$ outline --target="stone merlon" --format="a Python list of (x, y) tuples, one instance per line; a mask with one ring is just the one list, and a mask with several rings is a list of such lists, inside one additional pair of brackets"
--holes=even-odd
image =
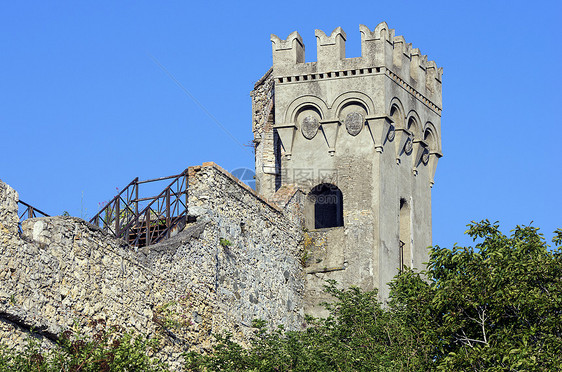
[(382, 22), (371, 31), (366, 25), (360, 25), (362, 56), (357, 58), (345, 58), (345, 43), (347, 38), (346, 34), (341, 27), (337, 27), (329, 36), (321, 30), (315, 30), (315, 35), (317, 39), (317, 62), (305, 63), (305, 47), (301, 37), (297, 31), (292, 33), (284, 40), (275, 35), (271, 34), (271, 40), (273, 44), (273, 68), (275, 78), (282, 78), (284, 82), (297, 82), (320, 78), (314, 74), (324, 73), (324, 77), (343, 77), (356, 71), (366, 70), (382, 72), (388, 70), (405, 86), (428, 99), (440, 109), (441, 105), (441, 84), (443, 70), (421, 53), (419, 49), (406, 42), (403, 36), (395, 36), (395, 30), (389, 28), (386, 22)]

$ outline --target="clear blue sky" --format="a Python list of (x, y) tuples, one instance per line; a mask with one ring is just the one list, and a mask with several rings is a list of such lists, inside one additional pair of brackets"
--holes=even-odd
[[(270, 32), (283, 38), (296, 29), (304, 37), (307, 62), (316, 60), (314, 29), (319, 28), (328, 33), (339, 25), (348, 33), (347, 57), (360, 56), (360, 22), (373, 29), (382, 20), (444, 69), (442, 131), (443, 157), (439, 163), (433, 194), (433, 242), (442, 246), (470, 243), (462, 234), (471, 220), (499, 220), (505, 231), (532, 221), (550, 238), (554, 229), (562, 226), (560, 128), (562, 57), (560, 20), (562, 9), (560, 1), (448, 1), (376, 1), (354, 2), (331, 1), (187, 2), (108, 1), (84, 2), (10, 1), (0, 5), (0, 178), (18, 191), (22, 199), (51, 214), (95, 215), (99, 202), (112, 198), (116, 187), (122, 187), (137, 176), (144, 179), (179, 173), (188, 166), (212, 160), (229, 170), (241, 167), (253, 168), (253, 154), (240, 144), (252, 141), (250, 92), (254, 84), (271, 65)], [(239, 142), (233, 140), (156, 64), (157, 59)]]

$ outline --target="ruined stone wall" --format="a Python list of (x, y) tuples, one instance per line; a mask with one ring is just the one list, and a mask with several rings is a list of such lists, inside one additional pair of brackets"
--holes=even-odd
[(205, 229), (205, 222), (196, 223), (170, 241), (136, 252), (104, 232), (79, 219), (71, 217), (50, 217), (23, 221), (21, 236), (0, 247), (0, 317), (2, 321), (0, 340), (12, 347), (21, 348), (28, 329), (33, 328), (46, 345), (55, 341), (61, 332), (77, 327), (88, 336), (93, 330), (92, 321), (101, 319), (109, 326), (120, 326), (128, 330), (160, 338), (163, 346), (159, 353), (160, 358), (174, 365), (181, 360), (180, 353), (193, 347), (209, 348), (210, 333), (215, 330), (214, 320), (216, 309), (212, 283), (215, 264), (206, 250), (205, 241), (197, 237)]
[(251, 93), (252, 103), (252, 128), (254, 136), (255, 159), (256, 181), (256, 189), (259, 194), (269, 198), (274, 194), (278, 187), (279, 161), (279, 139), (274, 131), (273, 126), (275, 120), (274, 115), (274, 80), (271, 68), (255, 85), (254, 89)]
[(75, 325), (87, 333), (93, 320), (102, 319), (109, 326), (118, 325), (130, 330), (161, 339), (162, 348), (157, 356), (177, 368), (181, 362), (181, 352), (191, 349), (209, 349), (213, 334), (229, 329), (237, 340), (244, 342), (252, 332), (251, 323), (254, 318), (262, 318), (274, 325), (281, 324), (290, 329), (299, 328), (302, 321), (303, 276), (300, 263), (298, 228), (284, 218), (282, 211), (260, 199), (255, 193), (219, 167), (209, 164), (203, 167), (190, 168), (189, 213), (198, 218), (177, 235), (159, 244), (135, 250), (96, 227), (74, 217), (55, 217), (32, 219), (22, 222), (22, 235), (18, 235), (17, 192), (0, 182), (0, 341), (15, 348), (22, 348), (28, 329), (33, 328), (46, 347), (53, 344), (59, 334)]
[[(7, 345), (12, 345), (16, 347), (21, 346), (26, 336), (26, 330), (30, 325), (22, 325), (23, 318), (21, 308), (17, 305), (17, 301), (21, 300), (12, 285), (17, 283), (19, 273), (16, 268), (23, 266), (19, 264), (20, 257), (14, 254), (14, 248), (21, 247), (26, 252), (29, 248), (28, 244), (20, 239), (18, 231), (18, 208), (17, 204), (18, 196), (17, 192), (0, 181), (0, 340)], [(49, 338), (54, 339), (53, 335), (46, 332), (48, 330), (47, 321), (37, 314), (33, 320), (36, 327), (41, 329), (43, 335), (47, 335), (48, 339), (41, 335), (39, 338), (45, 347), (51, 345)], [(21, 325), (16, 325), (13, 321), (18, 321)], [(22, 282), (20, 288), (26, 285)]]
[(217, 267), (215, 285), (220, 315), (230, 319), (235, 319), (242, 328), (249, 326), (254, 318), (268, 319), (275, 324), (282, 324), (291, 329), (299, 328), (303, 318), (303, 300), (304, 282), (300, 258), (301, 252), (300, 243), (302, 231), (300, 227), (286, 218), (280, 208), (263, 200), (248, 186), (235, 179), (227, 172), (213, 163), (207, 163), (202, 167), (190, 168), (189, 208), (191, 214), (209, 217), (210, 223), (206, 236), (209, 246), (215, 246)]

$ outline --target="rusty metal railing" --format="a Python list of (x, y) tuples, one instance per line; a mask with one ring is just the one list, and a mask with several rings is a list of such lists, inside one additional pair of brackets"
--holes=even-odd
[[(188, 174), (187, 169), (177, 175), (141, 181), (136, 178), (132, 181), (97, 213), (89, 222), (93, 224), (134, 246), (139, 247), (151, 245), (169, 237), (173, 230), (187, 221)], [(157, 196), (142, 197), (140, 191), (140, 185), (154, 183), (166, 180), (172, 180)]]
[(22, 232), (21, 223), (27, 219), (39, 217), (50, 217), (49, 215), (42, 211), (25, 202), (21, 200), (18, 200), (18, 215), (19, 219), (18, 228), (20, 235)]
[[(35, 218), (39, 216), (40, 217), (50, 217), (49, 215), (42, 211), (21, 200), (20, 199), (17, 203), (21, 205), (18, 208), (18, 215), (20, 222), (20, 223), (29, 218)], [(21, 207), (24, 206), (23, 211), (20, 212), (20, 207)]]

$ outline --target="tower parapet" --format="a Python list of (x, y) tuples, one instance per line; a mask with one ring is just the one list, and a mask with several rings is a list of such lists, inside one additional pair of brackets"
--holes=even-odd
[(360, 25), (362, 56), (357, 58), (345, 58), (345, 44), (347, 37), (342, 28), (338, 27), (328, 36), (321, 30), (315, 30), (317, 41), (317, 62), (305, 63), (305, 47), (301, 37), (296, 31), (292, 33), (284, 40), (273, 34), (270, 36), (273, 44), (273, 63), (274, 75), (279, 79), (278, 84), (337, 77), (341, 78), (357, 74), (374, 73), (385, 73), (394, 79), (415, 97), (423, 101), (437, 111), (441, 112), (441, 81), (442, 69), (437, 67), (434, 61), (428, 61), (428, 57), (422, 54), (418, 48), (413, 48), (411, 43), (406, 43), (404, 36), (395, 36), (395, 30), (388, 27), (387, 22), (382, 22), (371, 31), (366, 25)]

